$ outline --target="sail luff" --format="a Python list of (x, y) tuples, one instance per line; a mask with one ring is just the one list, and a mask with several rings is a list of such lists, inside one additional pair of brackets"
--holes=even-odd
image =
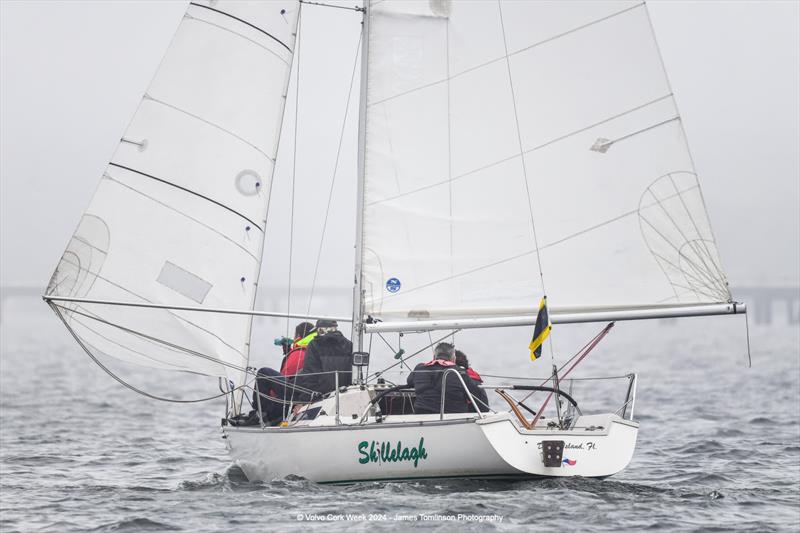
[[(294, 27), (291, 33), (293, 39), (290, 47), (291, 62), (285, 80), (284, 88), (281, 97), (280, 119), (275, 127), (272, 161), (276, 161), (280, 146), (282, 130), (286, 115), (286, 106), (288, 99), (288, 91), (297, 56), (295, 53), (300, 26), (300, 19), (302, 8), (302, 3), (298, 3), (298, 14), (294, 21)], [(266, 226), (269, 214), (275, 170), (276, 166), (273, 164), (266, 196), (266, 206), (262, 223), (265, 231), (262, 232), (258, 256), (260, 262), (263, 261), (263, 257), (266, 240)], [(251, 315), (249, 319), (247, 338), (247, 344), (245, 368), (249, 367), (251, 348), (253, 323), (256, 315)], [(250, 309), (255, 310), (257, 300), (261, 269), (258, 268), (255, 280), (255, 287), (251, 301)], [(238, 402), (236, 402), (236, 412), (240, 409), (242, 389), (240, 390)]]

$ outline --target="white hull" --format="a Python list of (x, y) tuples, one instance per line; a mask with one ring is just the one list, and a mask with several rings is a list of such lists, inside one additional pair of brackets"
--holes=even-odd
[[(562, 477), (569, 476), (602, 477), (613, 475), (625, 468), (632, 458), (639, 424), (610, 414), (579, 417), (571, 430), (538, 428), (531, 430), (522, 429), (510, 413), (496, 413), (480, 419), (469, 415), (446, 415), (445, 420), (440, 420), (438, 415), (393, 416), (391, 422), (343, 425), (326, 425), (318, 420), (316, 425), (288, 427), (224, 427), (223, 432), (231, 455), (250, 480), (270, 480), (296, 475), (318, 482), (347, 482), (376, 480), (456, 477)], [(563, 441), (565, 446), (561, 467), (544, 467), (541, 448), (542, 441)]]

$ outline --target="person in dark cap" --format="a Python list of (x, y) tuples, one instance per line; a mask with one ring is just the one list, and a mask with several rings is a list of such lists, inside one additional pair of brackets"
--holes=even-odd
[[(414, 413), (419, 414), (440, 414), (442, 399), (442, 389), (444, 374), (452, 368), (458, 372), (472, 395), (478, 402), (481, 411), (487, 411), (489, 406), (481, 405), (480, 397), (485, 398), (485, 392), (479, 387), (478, 383), (468, 376), (466, 370), (455, 364), (455, 348), (453, 344), (443, 342), (438, 344), (434, 351), (434, 359), (430, 362), (418, 364), (407, 379), (407, 384), (415, 389)], [(474, 408), (468, 403), (468, 397), (458, 377), (451, 372), (446, 379), (445, 389), (444, 413), (453, 413), (474, 412)]]
[(336, 374), (338, 374), (338, 383), (340, 387), (352, 384), (352, 342), (346, 338), (338, 329), (338, 323), (334, 320), (317, 320), (316, 325), (317, 336), (307, 345), (302, 371), (297, 375), (297, 385), (306, 389), (314, 390), (320, 397), (336, 389)]
[[(465, 353), (459, 350), (455, 350), (455, 361), (456, 365), (465, 369), (468, 376), (470, 378), (479, 385), (483, 385), (483, 381), (481, 377), (470, 365), (468, 358)], [(485, 389), (478, 387), (478, 393), (473, 395), (483, 412), (484, 407), (488, 406), (488, 397)]]

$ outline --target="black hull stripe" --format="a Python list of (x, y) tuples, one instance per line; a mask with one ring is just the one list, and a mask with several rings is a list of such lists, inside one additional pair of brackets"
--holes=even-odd
[(157, 181), (176, 188), (188, 193), (194, 195), (225, 209), (247, 221), (251, 225), (263, 233), (263, 230), (260, 226), (244, 215), (228, 206), (192, 190), (186, 188), (171, 182), (154, 176), (129, 167), (124, 166), (113, 162), (109, 162), (109, 165), (126, 170)]
[(278, 43), (286, 49), (290, 54), (292, 51), (287, 45), (277, 38), (264, 30), (263, 29), (244, 20), (228, 13), (214, 8), (193, 2), (190, 2), (190, 5), (195, 6), (202, 8), (224, 15), (240, 22), (260, 32), (269, 37)]

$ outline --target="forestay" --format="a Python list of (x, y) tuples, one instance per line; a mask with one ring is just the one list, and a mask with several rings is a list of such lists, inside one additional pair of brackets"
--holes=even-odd
[(524, 2), (421, 0), (383, 0), (370, 3), (363, 235), (363, 281), (365, 313), (384, 320), (532, 315), (544, 291), (553, 309), (573, 312), (703, 305), (731, 300), (673, 94), (664, 70), (645, 4), (630, 1)]
[[(244, 2), (223, 1), (191, 2), (157, 71), (119, 145), (46, 290), (47, 296), (191, 307), (253, 309), (259, 273), (269, 195), (295, 39), (299, 1)], [(94, 355), (102, 354), (151, 367), (227, 377), (237, 386), (242, 385), (248, 357), (251, 317), (246, 315), (54, 301), (54, 305), (84, 348)]]

